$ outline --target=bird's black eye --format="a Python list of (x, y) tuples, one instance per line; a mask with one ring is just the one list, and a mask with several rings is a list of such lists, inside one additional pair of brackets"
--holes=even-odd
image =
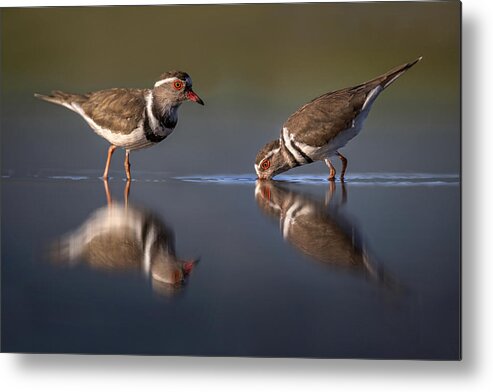
[(261, 162), (260, 167), (264, 171), (269, 169), (271, 164), (269, 159), (265, 159), (265, 160)]
[(175, 81), (173, 85), (176, 90), (181, 90), (183, 87), (183, 82), (179, 80)]

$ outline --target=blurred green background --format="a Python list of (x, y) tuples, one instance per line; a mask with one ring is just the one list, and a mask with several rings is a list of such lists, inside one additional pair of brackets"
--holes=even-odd
[[(268, 141), (278, 137), (283, 121), (301, 105), (322, 93), (363, 82), (405, 62), (424, 56), (423, 60), (381, 95), (373, 107), (362, 133), (343, 150), (349, 159), (349, 172), (458, 172), (460, 168), (460, 2), (340, 3), (314, 4), (92, 7), (1, 9), (1, 115), (2, 171), (31, 174), (43, 169), (69, 170), (103, 170), (107, 142), (94, 134), (80, 117), (66, 109), (34, 99), (33, 92), (47, 93), (53, 89), (80, 92), (115, 87), (150, 87), (162, 72), (178, 68), (191, 74), (195, 91), (207, 102), (205, 107), (189, 103), (183, 105), (176, 131), (160, 145), (132, 154), (133, 170), (138, 171), (163, 171), (172, 175), (252, 173), (256, 151)], [(319, 163), (294, 170), (298, 172), (323, 172), (326, 167)], [(120, 151), (114, 159), (112, 173), (123, 172)]]

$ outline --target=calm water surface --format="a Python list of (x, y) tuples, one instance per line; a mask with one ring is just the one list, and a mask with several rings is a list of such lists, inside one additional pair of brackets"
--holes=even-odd
[(323, 176), (280, 176), (281, 181), (257, 184), (251, 175), (167, 178), (151, 173), (138, 173), (129, 188), (118, 178), (111, 179), (108, 187), (92, 172), (74, 174), (41, 172), (21, 178), (6, 172), (2, 178), (2, 350), (22, 352), (97, 353), (233, 356), (272, 356), (457, 359), (460, 355), (460, 192), (458, 176), (415, 173), (350, 174), (346, 183), (327, 184)]

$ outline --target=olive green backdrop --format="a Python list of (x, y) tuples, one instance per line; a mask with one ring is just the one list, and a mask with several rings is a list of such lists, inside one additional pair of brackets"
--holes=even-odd
[[(258, 149), (266, 142), (277, 137), (283, 121), (301, 105), (322, 93), (362, 82), (404, 62), (423, 56), (423, 60), (380, 96), (368, 118), (363, 132), (344, 149), (352, 172), (384, 171), (459, 172), (460, 162), (460, 2), (348, 3), (268, 5), (95, 7), (1, 9), (1, 112), (2, 170), (25, 175), (44, 170), (102, 170), (107, 143), (92, 133), (82, 119), (66, 109), (35, 100), (31, 94), (56, 89), (78, 92), (115, 87), (150, 87), (161, 73), (170, 69), (184, 70), (192, 76), (195, 91), (207, 102), (205, 107), (189, 103), (183, 105), (176, 133), (158, 146), (132, 154), (135, 171), (162, 171), (172, 175), (219, 173), (253, 173), (253, 161)], [(322, 164), (299, 168), (296, 172), (318, 172), (326, 170)], [(114, 164), (115, 171), (122, 171), (120, 152)]]

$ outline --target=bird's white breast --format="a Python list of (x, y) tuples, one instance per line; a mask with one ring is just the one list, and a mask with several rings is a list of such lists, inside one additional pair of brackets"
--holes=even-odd
[(105, 139), (115, 146), (123, 148), (127, 150), (133, 150), (145, 148), (156, 144), (146, 138), (144, 127), (144, 119), (147, 113), (149, 121), (149, 125), (154, 133), (156, 135), (164, 138), (173, 132), (173, 129), (169, 129), (161, 126), (159, 122), (154, 115), (151, 108), (152, 106), (152, 95), (148, 94), (146, 97), (146, 107), (143, 111), (141, 118), (136, 128), (127, 134), (114, 132), (97, 124), (92, 118), (87, 115), (80, 105), (75, 103), (68, 108), (80, 114), (89, 125), (97, 134)]
[(112, 144), (116, 146), (130, 150), (143, 148), (154, 144), (150, 142), (145, 138), (143, 119), (139, 121), (138, 126), (131, 132), (127, 134), (113, 132), (110, 130), (100, 126), (90, 117), (86, 113), (78, 104), (73, 104), (73, 110), (82, 116), (92, 129), (100, 136), (104, 138)]

